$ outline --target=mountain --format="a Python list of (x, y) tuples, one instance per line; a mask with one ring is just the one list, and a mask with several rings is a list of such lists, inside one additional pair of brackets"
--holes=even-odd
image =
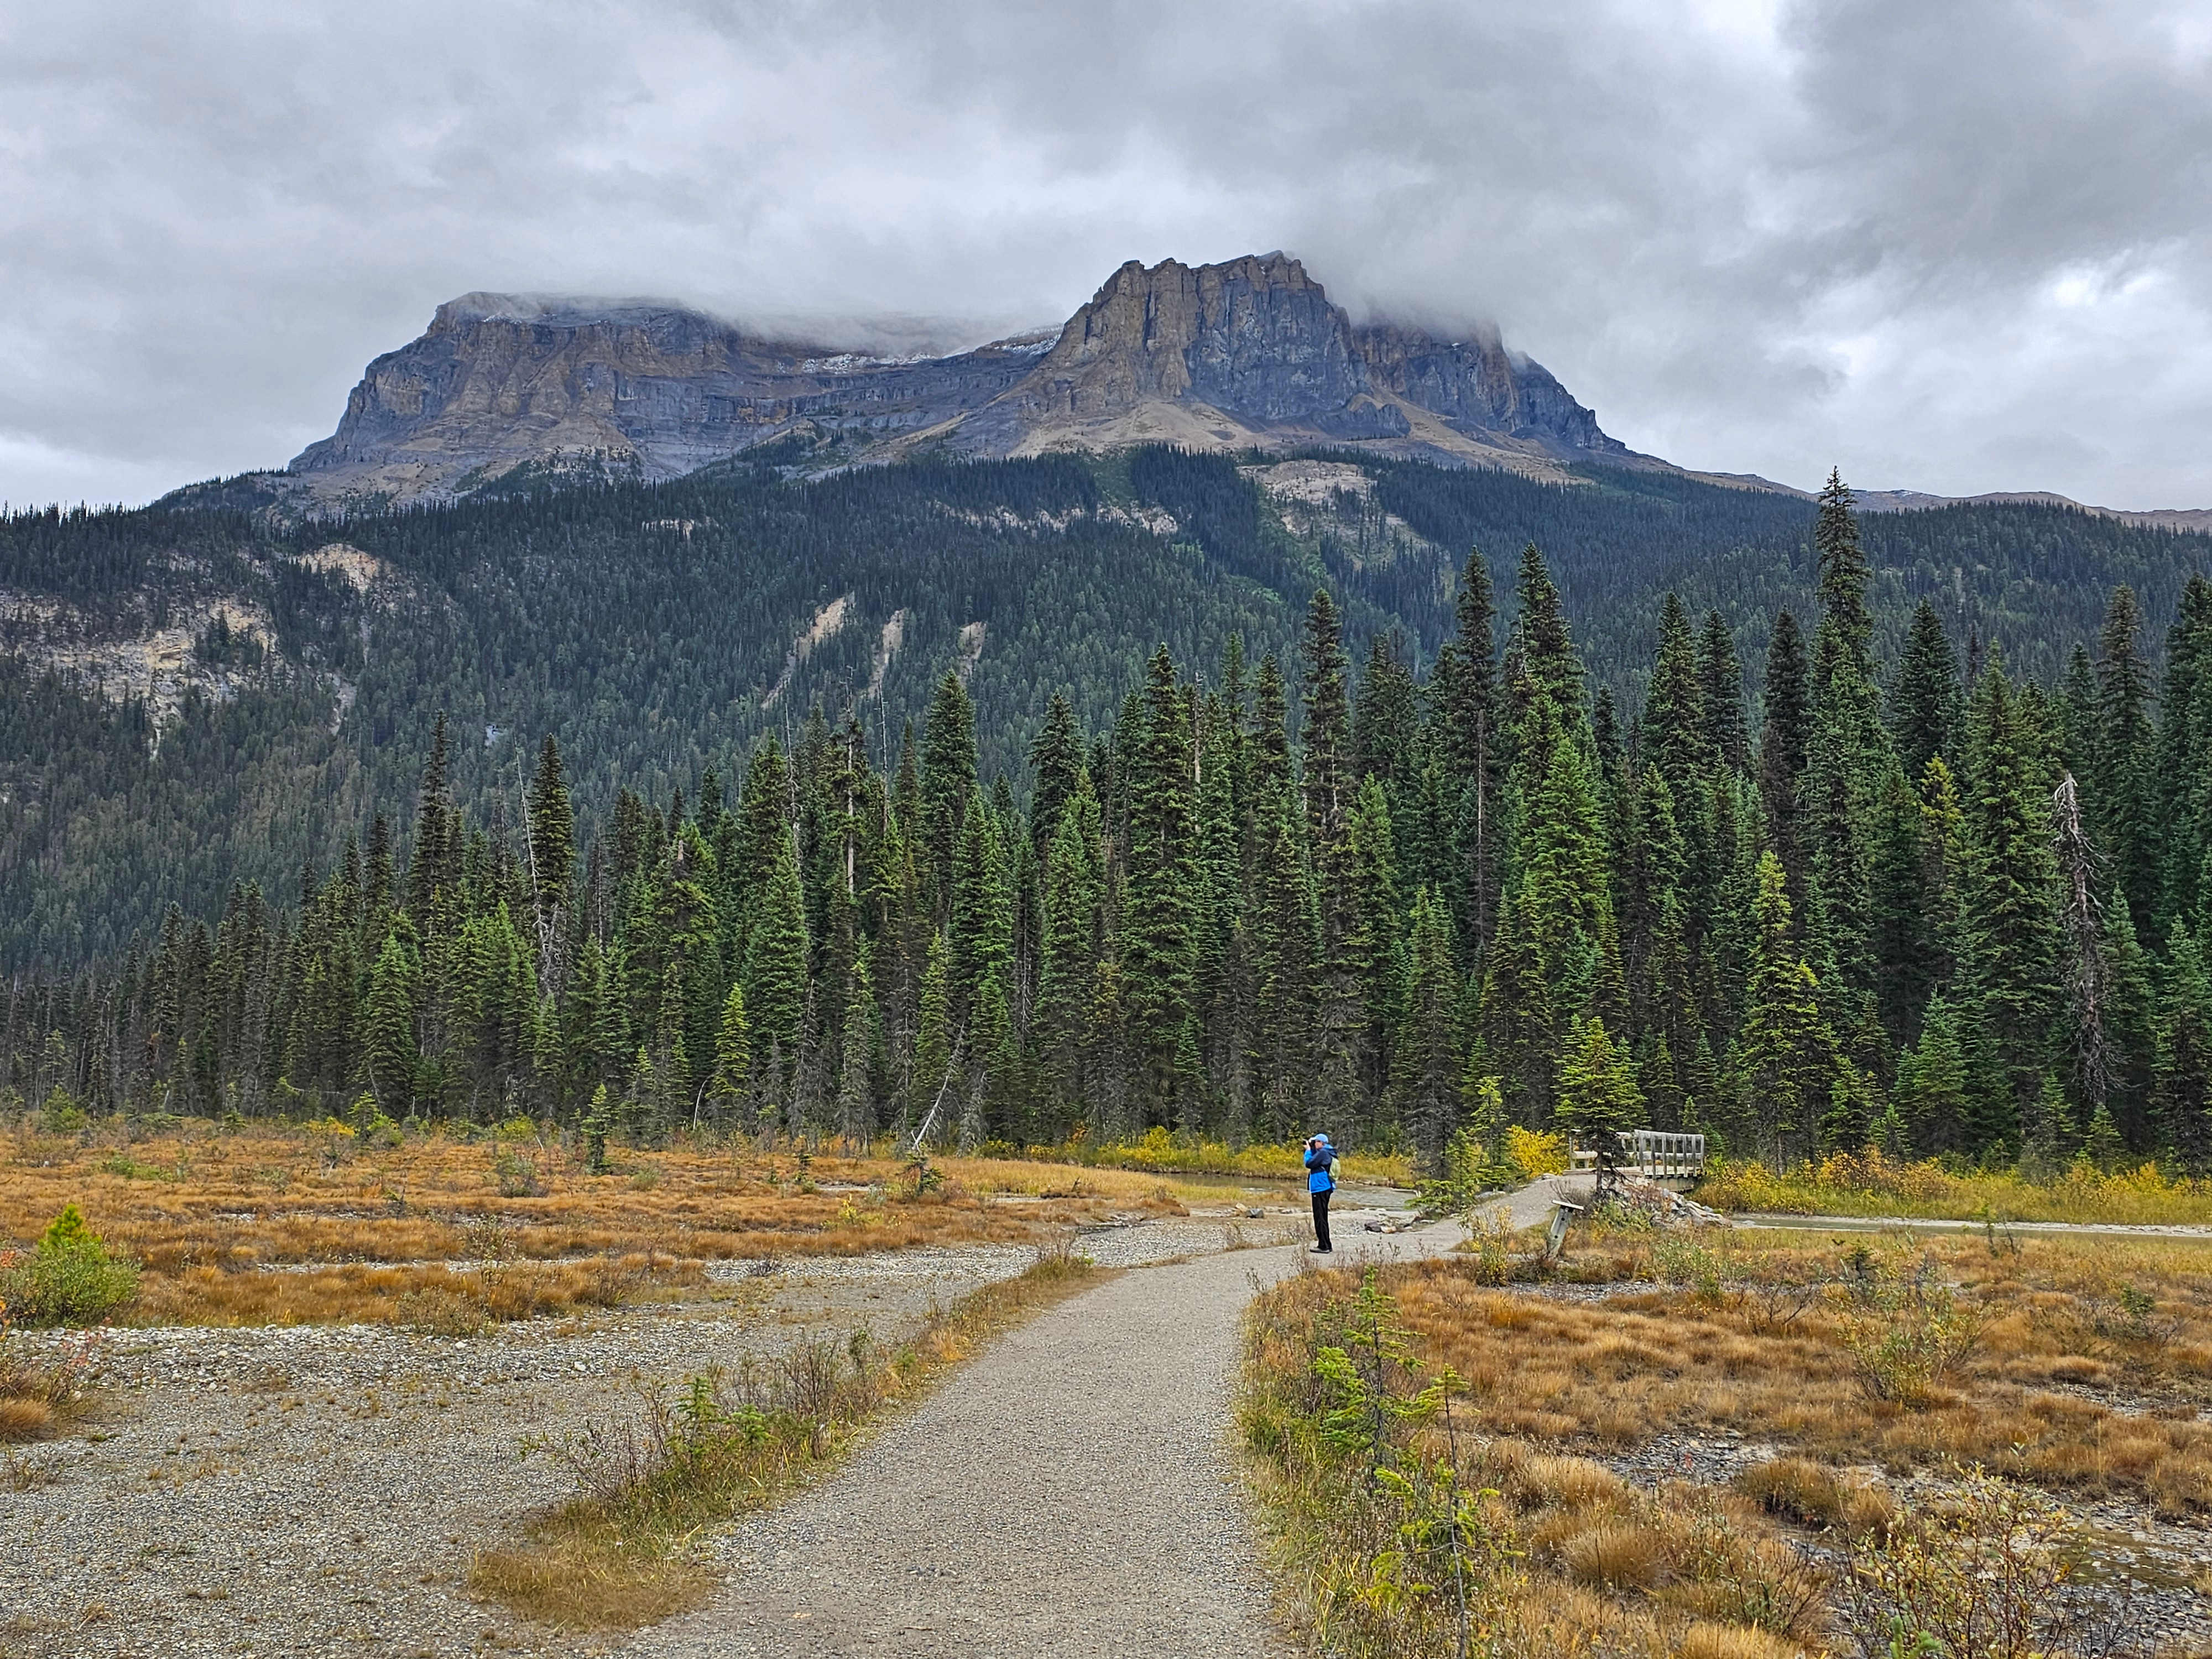
[[(1232, 631), (1287, 665), (1295, 708), (1300, 617), (1317, 586), (1334, 594), (1356, 658), (1382, 639), (1421, 668), (1449, 634), (1467, 549), (1483, 549), (1496, 592), (1510, 596), (1521, 548), (1534, 541), (1548, 559), (1594, 688), (1610, 690), (1624, 722), (1643, 708), (1662, 594), (1719, 611), (1755, 689), (1775, 610), (1812, 615), (1811, 506), (1782, 491), (1724, 486), (1667, 471), (1578, 462), (1570, 488), (1511, 471), (1328, 451), (1260, 459), (1156, 446), (962, 463), (938, 455), (807, 475), (783, 442), (658, 483), (622, 470), (609, 482), (481, 491), (458, 501), (325, 520), (222, 507), (222, 487), (196, 493), (198, 506), (0, 517), (0, 969), (118, 957), (158, 927), (168, 902), (198, 903), (245, 878), (274, 896), (298, 891), (301, 867), (332, 871), (380, 808), (406, 816), (433, 723), (442, 710), (456, 732), (451, 787), (474, 823), (514, 825), (529, 751), (547, 734), (561, 744), (581, 823), (605, 823), (620, 788), (693, 793), (709, 767), (733, 780), (756, 742), (857, 717), (878, 769), (895, 770), (902, 733), (950, 669), (972, 696), (983, 773), (1024, 787), (1026, 739), (1058, 691), (1091, 735), (1112, 732), (1148, 653), (1164, 641), (1178, 663), (1211, 670)], [(2212, 538), (2039, 504), (1980, 504), (1865, 517), (1878, 655), (1893, 662), (1914, 604), (1930, 600), (1963, 657), (1999, 647), (2013, 671), (2049, 684), (2075, 643), (2094, 638), (2113, 584), (2135, 587), (2154, 655), (2190, 573), (2212, 570)]]
[(994, 459), (1164, 441), (1192, 449), (1282, 451), (1328, 443), (1392, 457), (1500, 465), (1533, 476), (1563, 480), (1562, 462), (1595, 459), (1638, 463), (1541, 365), (1508, 348), (1487, 325), (1449, 339), (1394, 323), (1356, 325), (1296, 259), (1279, 252), (1205, 265), (1126, 264), (1062, 326), (939, 357), (889, 356), (828, 344), (770, 340), (678, 304), (471, 293), (441, 306), (422, 337), (369, 364), (334, 433), (258, 483), (265, 493), (322, 505), (455, 498), (486, 483), (538, 477), (669, 478), (771, 443), (798, 440), (818, 467), (927, 453)]

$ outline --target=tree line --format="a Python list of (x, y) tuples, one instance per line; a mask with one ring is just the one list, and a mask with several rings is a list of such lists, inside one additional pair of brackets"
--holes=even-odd
[(1994, 648), (1967, 673), (1936, 608), (1920, 605), (1887, 672), (1875, 661), (1868, 562), (1848, 489), (1832, 477), (1814, 514), (1814, 612), (1773, 616), (1753, 721), (1730, 625), (1665, 597), (1640, 711), (1590, 687), (1545, 557), (1524, 550), (1504, 629), (1483, 557), (1468, 559), (1446, 639), (1425, 674), (1382, 632), (1356, 672), (1330, 592), (1314, 593), (1294, 659), (1249, 658), (1237, 634), (1204, 675), (1158, 649), (1108, 729), (1088, 732), (1060, 695), (1028, 738), (1026, 803), (979, 769), (975, 706), (951, 672), (885, 767), (855, 714), (758, 741), (738, 779), (705, 774), (658, 800), (623, 789), (601, 834), (580, 837), (561, 749), (547, 736), (513, 819), (477, 820), (454, 804), (453, 734), (440, 718), (409, 827), (380, 815), (288, 905), (240, 882), (212, 926), (172, 907), (157, 940), (112, 969), (13, 985), (3, 1030), (9, 1087), (108, 1111), (496, 1120), (526, 1113), (649, 1141), (698, 1124), (857, 1143), (889, 1133), (969, 1147), (1122, 1139), (1156, 1126), (1239, 1142), (1327, 1129), (1343, 1142), (1440, 1154), (1455, 1134), (1491, 1146), (1508, 1122), (1591, 1133), (1638, 1125), (1702, 1131), (1730, 1152), (1789, 1163), (1832, 1148), (2028, 1164), (2159, 1155), (2192, 1172), (2212, 1161), (2212, 988), (2199, 943), (2212, 876), (2212, 582), (2188, 580), (2154, 677), (2134, 592), (2115, 591), (2091, 652), (2077, 646), (2054, 684), (2015, 680)]

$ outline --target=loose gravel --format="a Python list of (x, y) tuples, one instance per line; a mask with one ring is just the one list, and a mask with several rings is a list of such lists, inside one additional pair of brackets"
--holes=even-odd
[(20, 1451), (0, 1465), (0, 1655), (10, 1659), (167, 1659), (167, 1656), (572, 1654), (605, 1644), (558, 1635), (471, 1600), (465, 1581), (473, 1553), (573, 1489), (573, 1477), (550, 1455), (522, 1455), (522, 1444), (634, 1413), (633, 1377), (663, 1382), (862, 1324), (887, 1337), (981, 1284), (1022, 1272), (1034, 1252), (1019, 1247), (983, 1246), (797, 1263), (765, 1275), (739, 1271), (708, 1301), (627, 1310), (602, 1317), (511, 1325), (483, 1336), (450, 1340), (381, 1327), (125, 1330), (107, 1338), (94, 1408), (71, 1438)]
[[(1308, 1260), (1296, 1245), (1221, 1253), (1130, 1273), (1055, 1309), (1006, 1336), (862, 1449), (835, 1480), (738, 1525), (720, 1542), (726, 1587), (708, 1607), (635, 1638), (628, 1651), (666, 1659), (723, 1659), (772, 1655), (797, 1659), (1024, 1659), (1029, 1655), (1231, 1659), (1291, 1653), (1270, 1618), (1271, 1595), (1234, 1482), (1228, 1441), (1240, 1315), (1255, 1292)], [(1457, 1242), (1451, 1225), (1390, 1236), (1365, 1233), (1366, 1212), (1344, 1216), (1336, 1264), (1410, 1257)]]

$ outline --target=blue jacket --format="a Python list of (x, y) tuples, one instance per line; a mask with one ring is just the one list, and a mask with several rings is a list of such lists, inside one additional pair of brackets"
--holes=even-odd
[(1308, 1151), (1304, 1160), (1309, 1172), (1309, 1189), (1311, 1194), (1332, 1191), (1336, 1183), (1332, 1171), (1336, 1155), (1333, 1147), (1323, 1146)]

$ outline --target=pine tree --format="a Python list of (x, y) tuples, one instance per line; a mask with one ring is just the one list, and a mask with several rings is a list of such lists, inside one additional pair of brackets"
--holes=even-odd
[(1178, 691), (1175, 665), (1164, 646), (1156, 651), (1148, 667), (1144, 735), (1131, 778), (1122, 938), (1123, 995), (1147, 1123), (1166, 1122), (1174, 1087), (1175, 1051), (1189, 1013), (1194, 942), (1193, 744), (1185, 702)]
[(1990, 1118), (1978, 1127), (1967, 1149), (1978, 1152), (2015, 1143), (2018, 1117), (2039, 1091), (2051, 1054), (2051, 1034), (2060, 1005), (2057, 879), (2037, 734), (2028, 728), (2002, 666), (1993, 662), (1978, 687), (1970, 715), (1971, 791), (1965, 807), (1969, 853), (1962, 890), (1963, 976), (1973, 1001), (1973, 1018), (2002, 1089), (1990, 1097)]
[(415, 952), (397, 927), (385, 939), (371, 972), (365, 1010), (364, 1071), (380, 1111), (396, 1120), (410, 1115), (414, 1106), (415, 1071), (419, 1058), (416, 1023), (420, 987), (420, 966)]
[(1687, 614), (1677, 595), (1669, 591), (1662, 600), (1659, 645), (1641, 725), (1644, 755), (1658, 769), (1678, 799), (1695, 799), (1701, 795), (1704, 779), (1718, 757), (1712, 745), (1703, 684)]
[(1759, 783), (1767, 842), (1784, 868), (1792, 908), (1801, 910), (1806, 906), (1810, 869), (1810, 851), (1803, 799), (1803, 782), (1812, 738), (1812, 711), (1809, 674), (1799, 628), (1790, 611), (1778, 613), (1768, 647), (1763, 697)]
[(1449, 911), (1430, 890), (1417, 892), (1407, 923), (1407, 983), (1402, 1021), (1393, 1047), (1392, 1093), (1396, 1121), (1425, 1162), (1434, 1168), (1456, 1127), (1461, 1110), (1462, 1060), (1455, 1030), (1462, 989), (1454, 962)]
[(1731, 1127), (1729, 1146), (1755, 1146), (1778, 1161), (1790, 1162), (1810, 1155), (1820, 1120), (1831, 1100), (1838, 1063), (1835, 1038), (1820, 1011), (1815, 978), (1795, 948), (1785, 877), (1778, 859), (1770, 852), (1761, 857), (1754, 912), (1759, 938), (1747, 991), (1747, 1010), (1732, 1060), (1745, 1121)]
[(1952, 758), (1960, 700), (1958, 665), (1954, 652), (1934, 605), (1923, 597), (1914, 611), (1889, 702), (1889, 715), (1902, 765), (1907, 777), (1919, 778), (1930, 759), (1940, 754)]
[(2197, 942), (2185, 927), (2174, 930), (2160, 1027), (2154, 1108), (2161, 1139), (2176, 1164), (2187, 1174), (2201, 1175), (2212, 1170), (2212, 979)]
[(1706, 719), (1708, 746), (1722, 764), (1739, 772), (1749, 769), (1748, 738), (1744, 713), (1742, 671), (1731, 631), (1717, 610), (1708, 610), (1705, 618), (1698, 650), (1698, 670)]
[(750, 1027), (742, 984), (732, 982), (721, 1006), (714, 1049), (714, 1061), (707, 1095), (719, 1120), (738, 1121), (752, 1091), (753, 1058)]
[(2138, 924), (2162, 934), (2172, 922), (2197, 916), (2212, 817), (2212, 583), (2202, 573), (2191, 575), (2181, 593), (2177, 617), (2167, 635), (2154, 775), (2160, 870), (2160, 908), (2136, 916)]
[(1834, 469), (1820, 494), (1812, 538), (1818, 565), (1818, 590), (1824, 628), (1834, 632), (1836, 652), (1824, 665), (1816, 653), (1814, 689), (1816, 696), (1826, 694), (1828, 677), (1845, 668), (1864, 679), (1871, 680), (1870, 646), (1874, 623), (1865, 598), (1870, 572), (1860, 540), (1851, 492)]
[(1869, 907), (1877, 1010), (1891, 1044), (1900, 1047), (1915, 1040), (1924, 1007), (1939, 979), (1942, 963), (1931, 930), (1936, 915), (1928, 884), (1930, 867), (1923, 842), (1925, 823), (1921, 800), (1898, 765), (1892, 763), (1885, 771), (1869, 837)]
[(453, 873), (448, 867), (452, 836), (449, 743), (446, 714), (441, 711), (435, 719), (430, 755), (421, 779), (416, 831), (408, 877), (408, 908), (418, 928), (428, 932), (434, 925), (434, 895), (450, 882)]
[(872, 988), (870, 955), (864, 945), (855, 966), (852, 992), (845, 1009), (841, 1036), (837, 1109), (837, 1132), (845, 1145), (857, 1152), (866, 1149), (876, 1130), (874, 1081), (879, 1036), (878, 1011)]
[(1455, 841), (1457, 859), (1449, 890), (1462, 936), (1473, 960), (1481, 957), (1495, 924), (1501, 881), (1500, 788), (1505, 757), (1499, 728), (1500, 708), (1497, 679), (1494, 606), (1487, 567), (1479, 550), (1470, 551), (1455, 599), (1456, 635), (1437, 664), (1436, 691), (1443, 735), (1444, 776), (1456, 783)]
[[(1049, 1097), (1073, 1107), (1086, 1097), (1082, 1051), (1103, 925), (1100, 913), (1104, 877), (1097, 803), (1087, 769), (1081, 773), (1057, 824), (1043, 874), (1043, 919), (1038, 995), (1033, 1031)], [(1073, 1125), (1063, 1121), (1057, 1127), (1055, 1139)]]
[(910, 1130), (919, 1139), (927, 1132), (940, 1138), (945, 1130), (942, 1108), (951, 1083), (957, 1057), (950, 1016), (950, 951), (945, 935), (940, 931), (932, 936), (921, 978), (918, 1018), (907, 1099), (908, 1124), (902, 1126), (902, 1139)]
[(2100, 635), (2097, 665), (2097, 740), (2089, 775), (2095, 812), (2092, 825), (2110, 866), (2111, 880), (2135, 912), (2153, 915), (2160, 895), (2154, 782), (2148, 771), (2154, 757), (2150, 673), (2136, 647), (2141, 616), (2132, 589), (2124, 586), (2114, 590)]
[(757, 1078), (763, 1079), (769, 1099), (780, 1099), (789, 1085), (798, 1060), (807, 991), (807, 970), (810, 946), (794, 839), (787, 832), (763, 892), (755, 902), (741, 981)]
[(1624, 1138), (1646, 1122), (1645, 1103), (1630, 1056), (1614, 1043), (1601, 1019), (1593, 1017), (1571, 1023), (1560, 1069), (1557, 1121), (1579, 1144), (1595, 1152), (1601, 1176), (1627, 1158)]
[(968, 811), (960, 831), (949, 915), (951, 959), (951, 1017), (956, 1029), (965, 1025), (983, 980), (995, 973), (1003, 987), (1012, 963), (1013, 926), (1012, 893), (994, 816), (987, 803), (978, 802)]
[(939, 683), (926, 718), (920, 775), (921, 834), (927, 854), (925, 870), (940, 919), (949, 898), (959, 836), (969, 801), (976, 793), (978, 773), (974, 707), (957, 674), (948, 669)]
[(1582, 666), (1575, 653), (1559, 595), (1538, 547), (1532, 542), (1525, 546), (1521, 557), (1517, 586), (1518, 615), (1515, 628), (1521, 643), (1523, 670), (1530, 684), (1550, 698), (1562, 721), (1571, 729), (1578, 729), (1583, 718)]
[(1085, 752), (1081, 732), (1066, 694), (1055, 690), (1028, 756), (1036, 778), (1030, 823), (1036, 853), (1041, 862), (1045, 857), (1063, 808), (1075, 789), (1079, 775), (1084, 770)]
[(544, 738), (527, 800), (528, 840), (539, 976), (550, 990), (558, 990), (574, 863), (574, 823), (558, 747), (551, 734)]
[(1900, 1056), (1893, 1104), (1910, 1133), (1906, 1146), (1885, 1145), (1885, 1152), (1920, 1156), (1960, 1150), (1965, 1142), (1970, 1110), (1966, 1052), (1956, 1018), (1940, 994), (1928, 1006), (1917, 1042)]
[(1297, 820), (1286, 788), (1279, 785), (1263, 796), (1257, 809), (1259, 854), (1253, 863), (1253, 894), (1247, 907), (1249, 946), (1254, 983), (1254, 1005), (1249, 1054), (1254, 1094), (1259, 1104), (1259, 1125), (1269, 1139), (1287, 1139), (1296, 1132), (1291, 1108), (1310, 1081), (1309, 1057), (1317, 988), (1316, 940), (1310, 883), (1297, 832)]

